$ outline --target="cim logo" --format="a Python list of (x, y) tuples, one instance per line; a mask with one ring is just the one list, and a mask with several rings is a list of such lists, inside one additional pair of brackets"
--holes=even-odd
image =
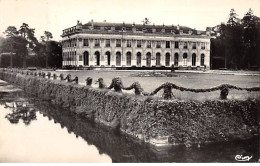
[(235, 158), (236, 161), (250, 161), (250, 159), (254, 156), (246, 156), (240, 155), (236, 155)]

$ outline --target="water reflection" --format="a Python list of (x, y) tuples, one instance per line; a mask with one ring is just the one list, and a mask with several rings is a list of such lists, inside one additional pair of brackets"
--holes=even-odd
[(137, 139), (128, 136), (99, 124), (92, 123), (85, 120), (68, 111), (59, 109), (59, 108), (46, 104), (36, 103), (37, 107), (41, 110), (42, 114), (49, 117), (50, 119), (54, 119), (54, 123), (60, 123), (60, 128), (67, 128), (68, 134), (73, 134), (76, 138), (81, 137), (90, 145), (95, 145), (98, 149), (100, 154), (104, 153), (109, 155), (112, 159), (112, 162), (180, 162), (178, 163), (187, 162), (236, 162), (235, 156), (239, 154), (244, 155), (251, 155), (254, 157), (249, 161), (254, 162), (258, 161), (259, 151), (259, 136), (249, 140), (241, 141), (236, 141), (225, 143), (217, 143), (205, 145), (201, 145), (201, 147), (194, 146), (190, 148), (183, 146), (166, 147), (156, 148)]
[(32, 122), (30, 121), (36, 120), (36, 111), (32, 103), (30, 105), (28, 101), (15, 101), (13, 102), (6, 102), (4, 108), (10, 108), (12, 109), (12, 113), (8, 113), (5, 117), (6, 118), (11, 122), (9, 123), (15, 124), (19, 123), (19, 120), (22, 119), (22, 120), (25, 125), (28, 125)]

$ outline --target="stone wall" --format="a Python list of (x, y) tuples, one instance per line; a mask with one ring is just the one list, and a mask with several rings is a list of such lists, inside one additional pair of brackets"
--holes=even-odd
[(103, 89), (97, 89), (87, 86), (80, 85), (58, 80), (52, 80), (30, 75), (23, 75), (18, 73), (6, 72), (0, 71), (0, 78), (8, 82), (16, 85), (23, 89), (26, 93), (43, 100), (51, 101), (54, 104), (74, 112), (92, 121), (106, 125), (156, 145), (165, 145), (174, 144), (172, 145), (184, 144), (189, 147), (193, 144), (197, 144), (209, 142), (228, 141), (238, 139), (247, 139), (259, 134), (259, 112), (260, 104), (259, 100), (252, 99), (244, 101), (236, 100), (193, 101), (173, 100), (164, 100), (149, 96), (138, 96), (115, 92), (111, 90)]

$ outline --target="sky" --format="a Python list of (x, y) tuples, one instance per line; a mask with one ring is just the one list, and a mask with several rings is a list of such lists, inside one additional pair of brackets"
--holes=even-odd
[(239, 17), (242, 18), (247, 11), (251, 8), (256, 16), (260, 17), (260, 0), (0, 0), (0, 36), (4, 36), (3, 32), (5, 31), (8, 26), (16, 26), (18, 30), (23, 22), (27, 23), (31, 28), (35, 28), (35, 36), (39, 39), (44, 33), (44, 31), (49, 31), (53, 34), (54, 40), (61, 40), (62, 30), (76, 25), (78, 19), (84, 24), (92, 19), (99, 22), (106, 20), (107, 22), (132, 23), (140, 24), (144, 18), (149, 18), (151, 24), (179, 25), (197, 29), (198, 30), (204, 30), (209, 26), (215, 26), (223, 22), (227, 22), (228, 16), (231, 8), (234, 8)]

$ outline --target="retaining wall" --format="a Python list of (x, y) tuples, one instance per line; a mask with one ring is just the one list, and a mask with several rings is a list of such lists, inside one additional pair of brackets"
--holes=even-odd
[(19, 86), (28, 94), (41, 99), (50, 101), (55, 104), (81, 115), (97, 123), (101, 123), (131, 135), (139, 138), (156, 145), (181, 144), (188, 146), (207, 142), (228, 141), (238, 139), (247, 139), (259, 134), (259, 112), (260, 104), (259, 100), (253, 99), (244, 101), (236, 100), (225, 100), (203, 101), (163, 100), (158, 98), (147, 96), (138, 96), (114, 92), (113, 90), (95, 89), (89, 86), (84, 86), (63, 81), (57, 80), (52, 80), (35, 76), (0, 71), (0, 79)]

